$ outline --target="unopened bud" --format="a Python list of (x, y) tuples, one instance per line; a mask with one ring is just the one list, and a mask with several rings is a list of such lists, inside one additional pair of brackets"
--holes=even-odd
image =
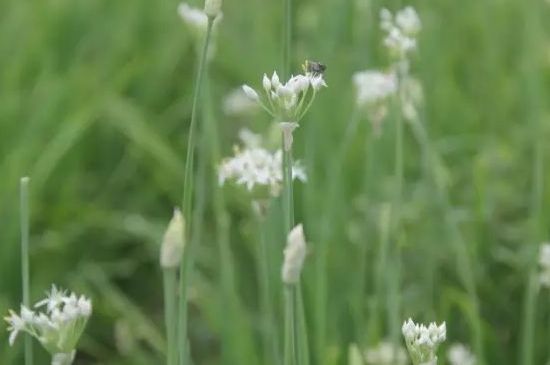
[(219, 15), (221, 11), (222, 1), (223, 0), (205, 0), (205, 4), (204, 11), (206, 15), (212, 18), (214, 18)]
[(299, 224), (290, 231), (287, 238), (287, 245), (284, 251), (284, 261), (282, 269), (282, 279), (285, 284), (292, 285), (298, 283), (306, 255), (306, 243), (304, 234), (302, 224)]
[(184, 239), (185, 225), (185, 220), (179, 209), (176, 208), (172, 218), (164, 234), (162, 245), (161, 244), (160, 261), (161, 267), (168, 269), (178, 267), (184, 254), (185, 243)]

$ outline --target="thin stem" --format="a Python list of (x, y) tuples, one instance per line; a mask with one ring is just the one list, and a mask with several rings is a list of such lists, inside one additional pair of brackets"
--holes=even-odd
[(284, 186), (283, 190), (284, 208), (285, 235), (290, 232), (294, 225), (294, 216), (293, 193), (292, 168), (292, 150), (287, 150), (283, 148), (283, 172)]
[[(194, 156), (196, 140), (197, 118), (199, 101), (201, 96), (201, 85), (204, 77), (207, 61), (208, 47), (210, 42), (214, 18), (209, 17), (208, 20), (207, 28), (196, 77), (188, 139), (184, 181), (184, 189), (182, 205), (183, 213), (187, 223), (186, 232), (188, 236), (183, 238), (188, 242), (190, 242), (192, 223), (193, 173), (194, 171)], [(180, 268), (180, 290), (178, 343), (181, 353), (181, 364), (185, 365), (189, 364), (187, 337), (187, 302), (188, 272), (188, 267), (192, 267), (193, 259), (191, 251), (189, 254), (184, 255)]]
[(292, 0), (283, 0), (284, 6), (283, 32), (283, 60), (282, 75), (285, 80), (290, 77), (291, 60), (292, 34)]
[(262, 311), (262, 323), (263, 321), (262, 335), (264, 350), (264, 358), (265, 364), (280, 364), (279, 345), (277, 338), (277, 333), (275, 323), (275, 315), (272, 303), (269, 266), (269, 253), (267, 245), (265, 217), (261, 216), (259, 220), (260, 242), (258, 246), (258, 267), (260, 274), (260, 300)]
[[(30, 212), (29, 197), (29, 184), (30, 180), (27, 176), (20, 179), (20, 208), (21, 242), (21, 267), (23, 303), (26, 307), (30, 307), (30, 276), (29, 253)], [(32, 338), (26, 334), (24, 342), (24, 349), (25, 365), (33, 365), (33, 359)]]
[(297, 345), (296, 306), (295, 293), (296, 288), (291, 285), (285, 286), (285, 348), (284, 365), (298, 365)]
[(176, 294), (178, 289), (177, 276), (177, 269), (163, 269), (164, 294), (165, 316), (165, 322), (167, 342), (167, 346), (166, 365), (177, 365), (178, 354), (177, 343), (177, 298)]

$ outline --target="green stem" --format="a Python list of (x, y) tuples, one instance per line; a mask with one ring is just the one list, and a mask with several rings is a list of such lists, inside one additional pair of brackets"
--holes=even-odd
[(282, 75), (284, 80), (287, 80), (290, 76), (291, 61), (292, 29), (292, 0), (283, 0), (284, 6), (283, 33), (283, 60)]
[(177, 269), (163, 269), (164, 293), (165, 317), (165, 322), (167, 342), (167, 350), (166, 361), (167, 365), (177, 365), (178, 358), (177, 339), (177, 298), (176, 294), (178, 289), (177, 276)]
[(297, 344), (297, 331), (296, 308), (296, 289), (294, 285), (287, 285), (285, 288), (285, 338), (284, 361), (284, 365), (297, 365), (299, 360)]
[[(29, 184), (30, 180), (27, 176), (20, 179), (20, 208), (21, 242), (21, 269), (22, 283), (23, 303), (26, 307), (30, 308), (30, 285), (29, 250), (30, 215), (29, 194)], [(33, 365), (33, 358), (32, 339), (29, 335), (25, 335), (24, 346), (25, 365)]]
[(272, 303), (271, 287), (270, 282), (269, 257), (269, 253), (267, 245), (265, 216), (259, 217), (259, 227), (260, 235), (258, 249), (258, 269), (260, 273), (260, 300), (262, 311), (262, 335), (264, 351), (264, 360), (265, 364), (280, 364), (279, 345), (276, 328), (275, 319), (275, 315)]
[[(197, 137), (196, 136), (198, 107), (201, 94), (201, 86), (204, 76), (206, 67), (208, 50), (212, 32), (213, 23), (214, 19), (209, 16), (208, 21), (207, 28), (196, 77), (188, 139), (184, 181), (184, 189), (182, 205), (183, 214), (186, 220), (186, 230), (187, 237), (183, 237), (186, 242), (190, 242), (192, 223), (192, 210), (194, 159), (195, 146)], [(180, 292), (178, 330), (181, 365), (188, 365), (190, 360), (188, 355), (187, 332), (187, 290), (189, 278), (188, 272), (193, 263), (192, 251), (188, 254), (184, 255), (180, 268)]]

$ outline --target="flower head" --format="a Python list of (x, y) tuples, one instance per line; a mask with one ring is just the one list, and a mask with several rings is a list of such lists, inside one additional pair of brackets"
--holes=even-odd
[(19, 315), (13, 311), (9, 312), (9, 316), (4, 319), (9, 323), (8, 329), (10, 333), (9, 342), (12, 346), (19, 332), (25, 332), (36, 338), (54, 358), (54, 364), (61, 355), (74, 357), (74, 350), (92, 312), (92, 302), (84, 296), (78, 296), (74, 293), (69, 294), (53, 285), (51, 290), (45, 299), (36, 303), (35, 308), (45, 307), (45, 312), (35, 312), (21, 305), (21, 311)]
[(284, 261), (282, 269), (282, 278), (284, 283), (290, 285), (298, 283), (305, 258), (307, 250), (306, 247), (306, 243), (302, 224), (299, 224), (290, 231), (287, 238), (287, 245), (284, 251)]
[[(242, 130), (240, 136), (244, 143), (244, 148), (235, 148), (234, 156), (223, 160), (218, 170), (219, 185), (223, 185), (226, 181), (230, 180), (235, 182), (239, 185), (243, 185), (250, 191), (258, 189), (260, 194), (267, 188), (270, 195), (275, 196), (279, 195), (283, 181), (282, 166), (282, 151), (278, 150), (274, 152), (260, 146), (261, 142), (261, 137), (247, 130)], [(293, 178), (305, 182), (307, 178), (304, 170), (299, 162), (296, 162), (293, 167)]]
[(440, 326), (433, 322), (426, 327), (424, 324), (416, 324), (409, 318), (408, 321), (405, 321), (402, 327), (402, 331), (410, 357), (415, 365), (420, 364), (435, 364), (437, 360), (436, 351), (438, 347), (446, 338), (446, 325), (444, 321)]
[(247, 96), (252, 100), (259, 103), (268, 113), (280, 121), (297, 123), (301, 120), (311, 105), (318, 91), (327, 86), (322, 73), (313, 73), (305, 70), (304, 74), (293, 76), (286, 82), (281, 81), (276, 71), (270, 77), (264, 73), (262, 79), (262, 83), (263, 93), (259, 93), (251, 87), (247, 85), (243, 85), (243, 89)]
[(450, 365), (476, 365), (476, 358), (472, 353), (469, 348), (462, 344), (454, 344), (450, 346), (447, 352), (447, 357)]
[(398, 82), (395, 73), (388, 73), (375, 70), (366, 70), (353, 74), (353, 81), (356, 91), (356, 102), (359, 107), (366, 108), (376, 134), (381, 134), (381, 124), (387, 114), (389, 98), (398, 92)]
[(387, 9), (382, 9), (380, 13), (380, 27), (386, 34), (384, 44), (392, 56), (397, 60), (401, 67), (408, 68), (408, 55), (416, 49), (417, 45), (416, 38), (418, 33), (421, 29), (421, 22), (419, 17), (413, 7), (409, 6), (400, 10), (394, 15)]

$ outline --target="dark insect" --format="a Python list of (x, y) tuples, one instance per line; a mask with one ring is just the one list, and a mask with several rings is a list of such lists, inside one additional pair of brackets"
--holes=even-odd
[(305, 72), (310, 73), (314, 75), (321, 75), (326, 71), (327, 67), (327, 66), (319, 62), (312, 61), (306, 60), (304, 66), (304, 68)]

